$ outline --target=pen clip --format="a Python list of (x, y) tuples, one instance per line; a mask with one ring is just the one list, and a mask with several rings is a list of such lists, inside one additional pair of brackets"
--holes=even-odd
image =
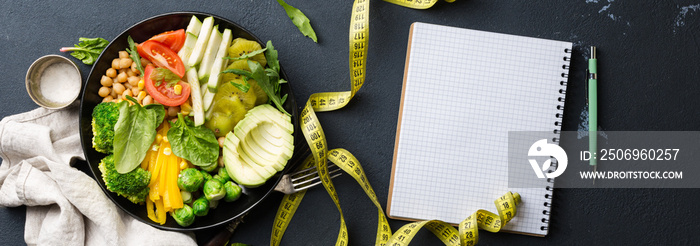
[(584, 81), (585, 85), (586, 103), (587, 106), (589, 102), (589, 97), (588, 92), (589, 92), (588, 88), (589, 86), (588, 79), (590, 75), (589, 69), (586, 69), (586, 73), (584, 78), (585, 82)]

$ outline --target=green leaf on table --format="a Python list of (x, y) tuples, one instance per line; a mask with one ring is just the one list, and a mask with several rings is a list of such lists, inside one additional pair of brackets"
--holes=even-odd
[(79, 43), (74, 45), (74, 47), (64, 47), (59, 50), (62, 52), (71, 52), (72, 56), (80, 60), (87, 65), (92, 65), (97, 59), (106, 46), (110, 43), (110, 42), (102, 38), (91, 38), (79, 37)]
[(315, 33), (313, 29), (310, 24), (310, 20), (298, 9), (288, 4), (282, 0), (276, 0), (285, 10), (287, 14), (295, 26), (297, 26), (301, 33), (306, 36), (310, 38), (315, 42), (317, 42), (317, 38)]

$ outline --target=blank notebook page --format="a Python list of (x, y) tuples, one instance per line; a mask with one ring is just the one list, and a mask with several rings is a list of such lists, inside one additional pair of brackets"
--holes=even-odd
[(532, 174), (535, 188), (518, 189), (508, 188), (508, 131), (552, 131), (560, 128), (556, 114), (564, 112), (556, 108), (562, 95), (559, 89), (564, 89), (562, 73), (569, 73), (562, 65), (568, 65), (566, 49), (571, 50), (571, 43), (414, 22), (410, 37), (395, 149), (387, 213), (393, 218), (413, 220), (437, 219), (450, 223), (457, 224), (480, 208), (495, 212), (494, 200), (509, 191), (521, 193), (523, 203), (518, 206), (517, 215), (503, 230), (545, 236), (548, 223), (543, 222), (546, 199), (545, 194), (552, 193), (544, 188), (550, 184)]

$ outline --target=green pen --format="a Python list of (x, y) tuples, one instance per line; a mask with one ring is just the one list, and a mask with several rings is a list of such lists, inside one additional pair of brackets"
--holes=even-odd
[(589, 163), (593, 168), (596, 172), (597, 162), (596, 163), (597, 156), (597, 87), (597, 60), (596, 47), (591, 45), (591, 55), (588, 61), (588, 96), (587, 100), (589, 115), (589, 150), (591, 154), (591, 158)]

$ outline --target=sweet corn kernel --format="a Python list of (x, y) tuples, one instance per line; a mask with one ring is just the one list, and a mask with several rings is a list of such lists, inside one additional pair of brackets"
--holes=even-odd
[(176, 95), (180, 95), (182, 92), (182, 86), (180, 85), (175, 85), (174, 88), (174, 92)]
[(145, 83), (143, 79), (141, 79), (138, 83), (138, 85), (137, 85), (139, 89), (139, 90), (143, 90), (145, 86)]
[(163, 151), (164, 153), (164, 154), (168, 156), (171, 155), (172, 151), (171, 152), (171, 148), (166, 147), (166, 149), (165, 147)]
[(163, 138), (164, 137), (160, 134), (157, 134), (156, 137), (156, 143), (159, 143), (157, 144), (161, 143), (161, 142)]
[(166, 137), (168, 136), (163, 136), (162, 139), (164, 142), (169, 142), (168, 138)]
[(183, 160), (180, 164), (180, 169), (183, 170), (188, 168), (188, 164), (187, 162)]
[(145, 91), (141, 91), (138, 93), (137, 100), (140, 101), (141, 101), (146, 97), (147, 93)]
[(181, 112), (180, 113), (184, 116), (188, 116), (190, 112), (189, 111), (181, 110)]

